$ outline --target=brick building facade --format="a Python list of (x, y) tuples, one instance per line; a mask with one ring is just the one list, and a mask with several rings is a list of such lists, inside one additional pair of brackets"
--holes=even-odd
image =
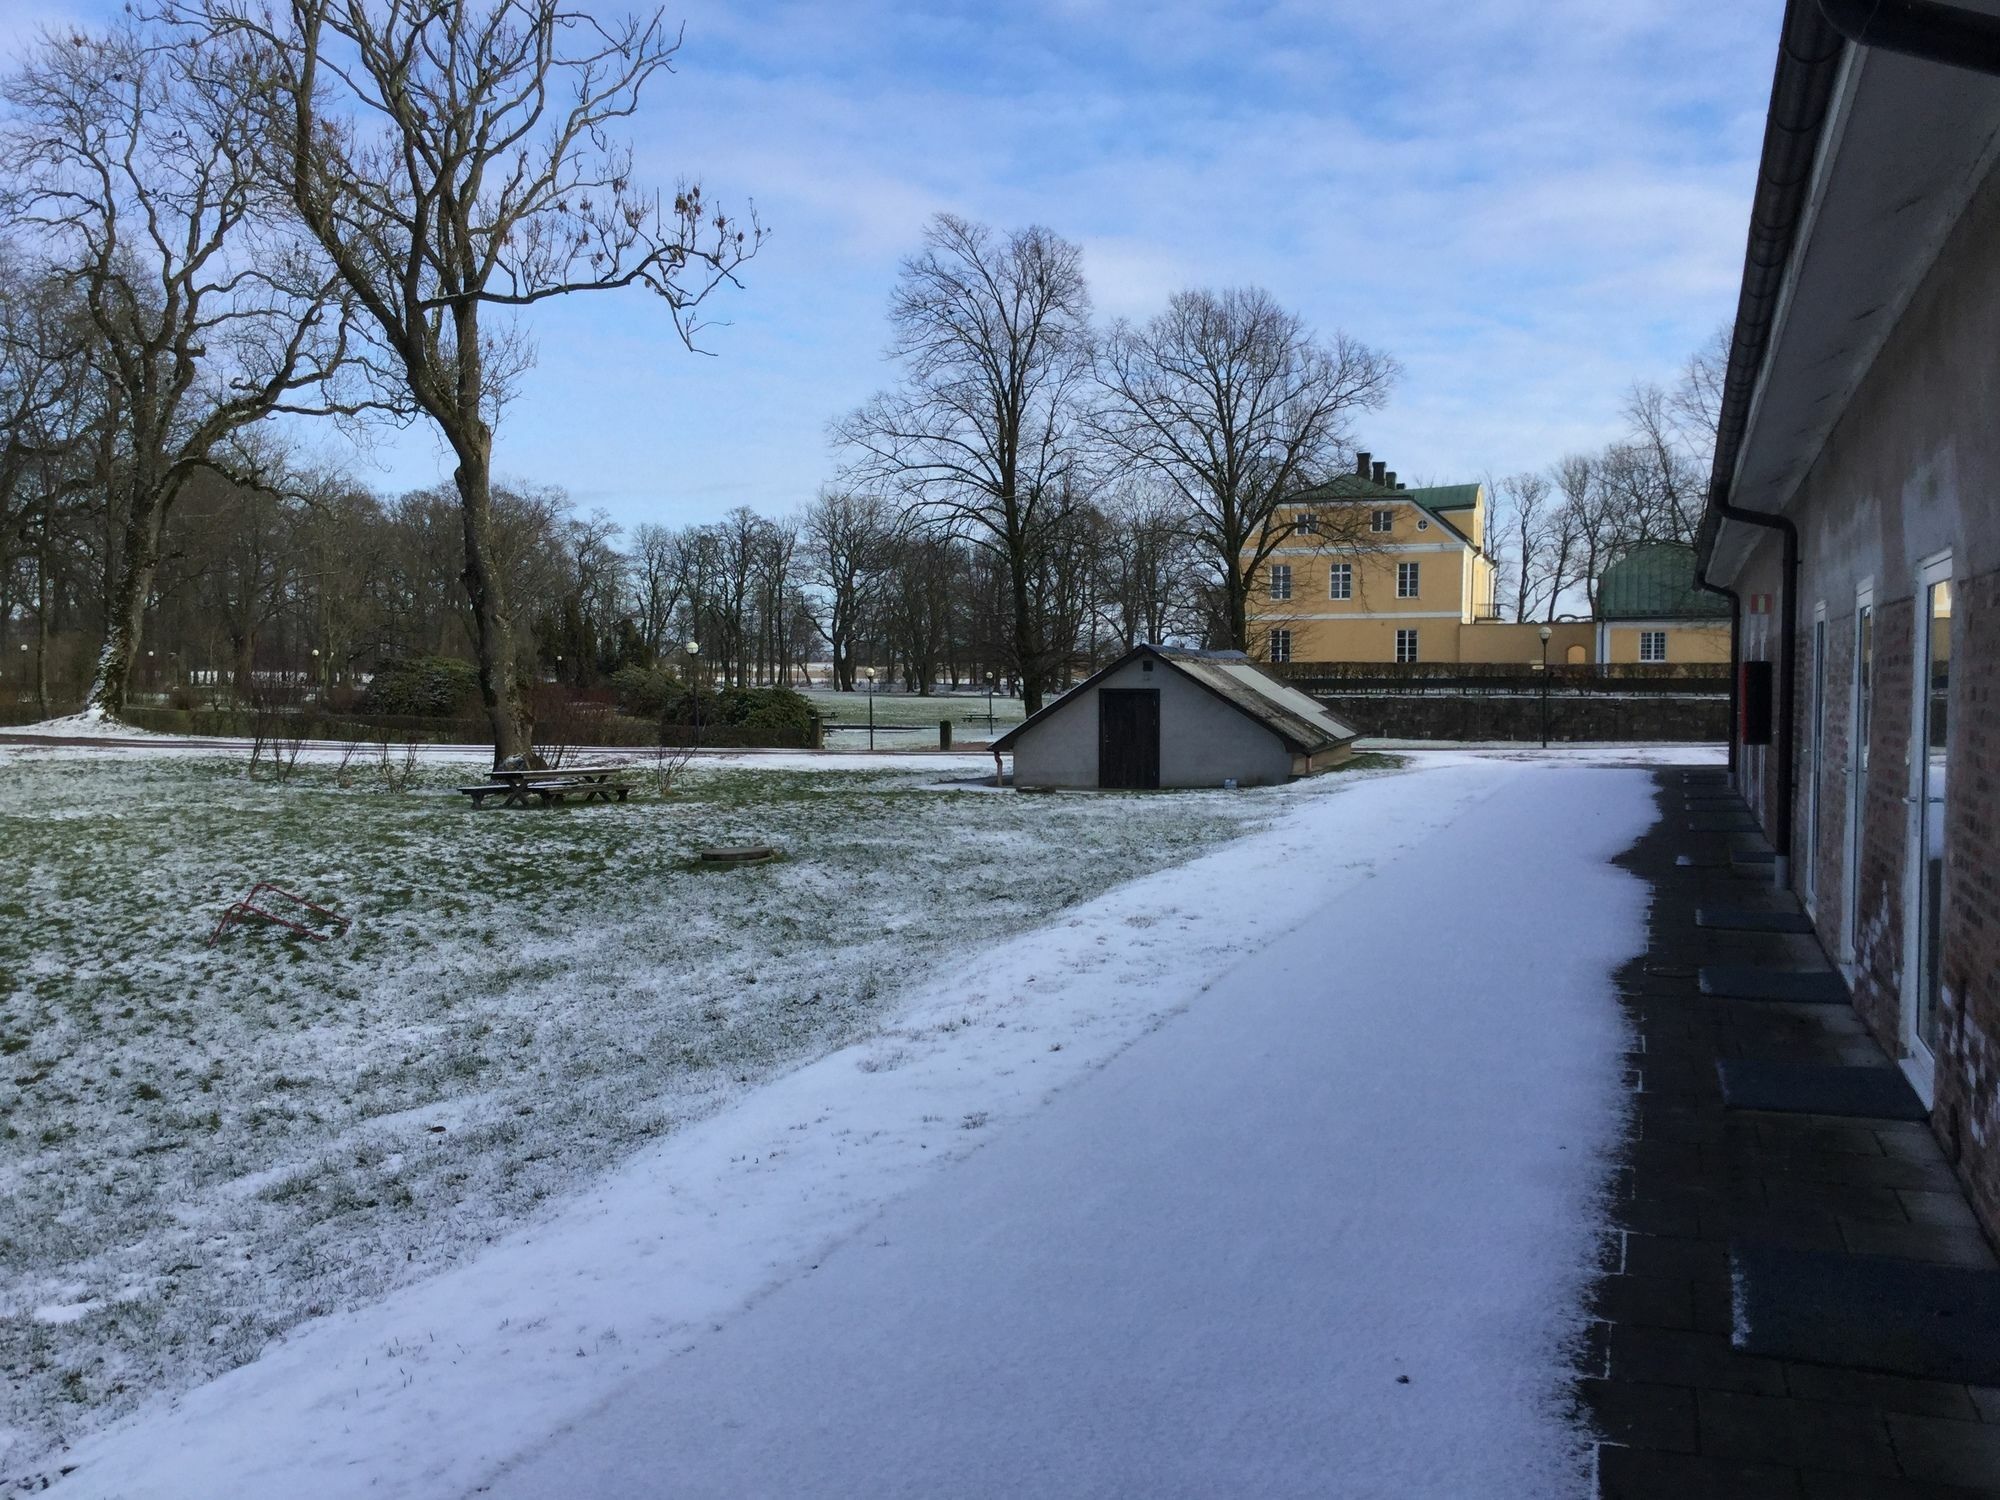
[(1699, 560), (1704, 580), (1736, 596), (1745, 700), (1768, 696), (1774, 728), (1763, 745), (1744, 733), (1761, 704), (1746, 703), (1732, 750), (1740, 783), (1779, 852), (1778, 877), (1797, 892), (1850, 983), (1857, 1012), (1912, 1081), (1990, 1236), (2000, 1238), (2000, 253), (2000, 78), (1955, 65), (1954, 50), (1903, 37), (1896, 52), (1843, 40), (1809, 0), (1789, 4)]

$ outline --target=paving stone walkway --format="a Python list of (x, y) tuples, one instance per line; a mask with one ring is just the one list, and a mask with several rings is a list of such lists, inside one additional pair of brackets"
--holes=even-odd
[(1967, 1500), (2000, 1496), (2000, 1389), (1742, 1354), (1732, 1346), (1731, 1239), (1992, 1270), (2000, 1267), (1927, 1126), (1898, 1120), (1769, 1113), (1725, 1107), (1715, 1064), (1725, 1058), (1884, 1067), (1888, 1060), (1848, 1006), (1704, 996), (1698, 970), (1720, 964), (1823, 970), (1827, 959), (1811, 934), (1698, 928), (1697, 907), (1797, 910), (1770, 882), (1770, 865), (1733, 862), (1731, 854), (1763, 854), (1754, 836), (1730, 829), (1712, 775), (1676, 768), (1660, 772), (1661, 821), (1622, 862), (1653, 885), (1650, 950), (1619, 975), (1636, 1039), (1629, 1061), (1634, 1121), (1618, 1188), (1582, 1398), (1600, 1430), (1599, 1479), (1603, 1500)]

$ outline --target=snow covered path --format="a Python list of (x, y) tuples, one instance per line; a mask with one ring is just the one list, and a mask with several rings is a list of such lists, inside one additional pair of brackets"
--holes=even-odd
[(1407, 775), (1296, 788), (1280, 826), (1077, 907), (1069, 920), (979, 954), (927, 984), (892, 1031), (807, 1067), (637, 1158), (559, 1214), (446, 1275), (299, 1331), (254, 1363), (72, 1449), (61, 1495), (1010, 1495), (1100, 1493), (1542, 1497), (1583, 1492), (1586, 1445), (1561, 1406), (1567, 1352), (1597, 1252), (1598, 1198), (1620, 1125), (1623, 1031), (1608, 975), (1643, 943), (1644, 886), (1607, 864), (1651, 821), (1645, 771), (1445, 754)]
[(1617, 1108), (1620, 1029), (1606, 974), (1636, 948), (1644, 890), (1605, 863), (1645, 826), (1645, 780), (1631, 772), (1533, 770), (1505, 779), (1486, 800), (1222, 978), (1193, 1009), (1114, 1060), (1099, 1077), (881, 1216), (822, 1262), (684, 1356), (663, 1362), (493, 1488), (494, 1495), (1208, 1495), (1553, 1496), (1577, 1490), (1580, 1451), (1553, 1404), (1592, 1251), (1591, 1198)]

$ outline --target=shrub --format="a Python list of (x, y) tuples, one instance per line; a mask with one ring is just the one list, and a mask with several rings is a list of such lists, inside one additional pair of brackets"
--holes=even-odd
[[(710, 689), (703, 686), (699, 695), (699, 723), (705, 728), (740, 730), (742, 734), (732, 737), (737, 744), (797, 745), (810, 743), (815, 715), (807, 699), (786, 687)], [(695, 698), (686, 685), (677, 681), (672, 682), (658, 717), (662, 726), (681, 730), (695, 723)]]
[(431, 717), (453, 717), (467, 711), (477, 696), (477, 670), (469, 663), (446, 657), (425, 657), (381, 663), (362, 694), (359, 706), (363, 713)]
[(610, 684), (621, 712), (630, 716), (644, 718), (657, 718), (663, 715), (670, 701), (684, 690), (673, 674), (657, 668), (629, 665), (618, 669), (610, 676)]
[(753, 695), (757, 699), (738, 722), (748, 730), (803, 737), (810, 733), (814, 715), (809, 701), (791, 689), (772, 686)]

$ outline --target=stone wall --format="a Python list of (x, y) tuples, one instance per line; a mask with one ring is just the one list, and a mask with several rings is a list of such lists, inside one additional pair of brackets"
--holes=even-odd
[[(1419, 740), (1540, 742), (1543, 731), (1543, 704), (1539, 695), (1513, 695), (1424, 693), (1398, 696), (1314, 694), (1334, 715), (1366, 737)], [(1577, 695), (1552, 692), (1548, 701), (1548, 728), (1551, 741), (1724, 743), (1728, 733), (1727, 697)]]

